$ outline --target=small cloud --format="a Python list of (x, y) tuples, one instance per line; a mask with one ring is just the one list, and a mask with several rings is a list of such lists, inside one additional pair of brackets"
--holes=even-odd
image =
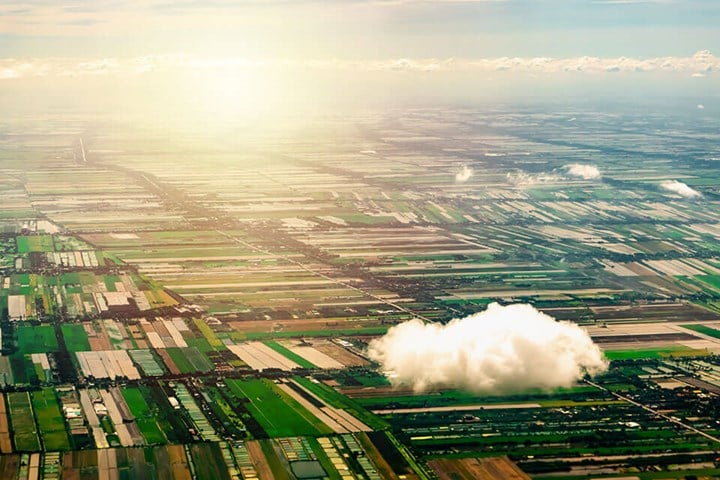
[(702, 78), (706, 77), (706, 74), (698, 72), (691, 74), (692, 79), (693, 78)]
[(473, 169), (465, 165), (463, 165), (462, 169), (456, 173), (455, 177), (455, 181), (458, 183), (463, 183), (470, 179), (473, 175), (474, 173)]
[(702, 197), (702, 193), (690, 187), (685, 183), (674, 180), (663, 181), (660, 185), (661, 189), (677, 194), (685, 198), (691, 199), (698, 198)]
[(705, 106), (703, 104), (699, 104), (698, 103), (697, 108), (703, 110), (701, 109), (705, 109)]
[(532, 174), (522, 171), (511, 172), (506, 175), (506, 178), (508, 182), (518, 187), (529, 187), (537, 184), (552, 183), (561, 180), (561, 176), (542, 173), (536, 174)]
[(715, 57), (714, 56), (710, 50), (700, 50), (693, 55), (693, 58), (698, 59), (705, 60), (712, 59)]
[(593, 180), (601, 178), (601, 174), (600, 170), (596, 167), (592, 165), (582, 164), (572, 164), (564, 166), (566, 170), (568, 176), (580, 178), (587, 180)]

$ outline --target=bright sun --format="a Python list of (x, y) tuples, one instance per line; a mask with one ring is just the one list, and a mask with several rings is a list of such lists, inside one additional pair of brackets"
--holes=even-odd
[(282, 91), (279, 87), (278, 79), (266, 72), (235, 68), (222, 68), (190, 73), (190, 79), (184, 93), (190, 107), (201, 115), (214, 117), (219, 120), (236, 119), (248, 119), (273, 113), (279, 106), (279, 101)]

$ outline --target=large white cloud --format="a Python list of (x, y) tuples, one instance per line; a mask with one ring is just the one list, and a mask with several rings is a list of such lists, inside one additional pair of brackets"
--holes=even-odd
[(526, 304), (502, 306), (493, 302), (484, 312), (452, 321), (446, 325), (424, 323), (417, 319), (392, 327), (385, 336), (370, 343), (368, 353), (372, 359), (379, 362), (393, 384), (412, 386), (417, 392), (436, 387), (453, 387), (479, 393), (499, 394), (523, 391), (534, 388), (549, 389), (571, 386), (587, 374), (595, 375), (607, 370), (607, 362), (602, 352), (585, 330), (573, 323), (565, 321), (560, 322)]

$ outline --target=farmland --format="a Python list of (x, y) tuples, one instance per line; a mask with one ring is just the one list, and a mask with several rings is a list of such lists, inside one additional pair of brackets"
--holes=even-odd
[(228, 381), (228, 386), (235, 395), (242, 396), (248, 400), (247, 408), (259, 423), (267, 434), (272, 437), (280, 437), (292, 435), (293, 433), (303, 435), (317, 435), (323, 433), (330, 433), (329, 428), (323, 424), (299, 404), (268, 381), (255, 380), (242, 382)]
[(41, 435), (43, 449), (48, 451), (69, 450), (71, 446), (67, 436), (65, 424), (56, 399), (54, 390), (51, 388), (45, 388), (37, 392), (34, 392), (32, 396), (32, 403), (37, 422)]
[[(98, 124), (52, 116), (50, 123), (29, 130), (22, 119), (3, 118), (0, 223), (0, 404), (0, 478), (28, 471), (71, 478), (293, 478), (543, 478), (716, 476), (720, 390), (720, 248), (716, 132), (717, 120), (701, 128), (688, 119), (659, 115), (654, 120), (626, 110), (607, 118), (602, 112), (548, 113), (500, 108), (496, 111), (423, 109), (331, 120), (342, 125), (331, 142), (322, 130), (217, 139), (198, 128), (185, 129), (170, 146), (161, 127)], [(409, 386), (394, 386), (368, 352), (369, 343), (403, 321), (444, 322), (483, 311), (492, 303), (527, 303), (554, 318), (579, 325), (604, 352), (609, 371), (566, 388), (480, 395), (447, 385), (416, 392)], [(680, 179), (703, 194), (691, 200), (658, 187), (666, 179)], [(602, 178), (586, 179), (567, 175), (567, 164), (597, 164)], [(463, 182), (454, 178), (463, 165), (475, 172)]]
[(15, 451), (40, 451), (40, 446), (37, 428), (34, 420), (32, 406), (29, 395), (25, 392), (19, 393), (7, 393), (8, 411), (12, 420), (12, 426), (14, 433), (13, 443)]
[(145, 440), (145, 443), (149, 445), (165, 443), (166, 439), (155, 419), (155, 415), (154, 408), (150, 407), (141, 388), (126, 388), (122, 390), (122, 394)]

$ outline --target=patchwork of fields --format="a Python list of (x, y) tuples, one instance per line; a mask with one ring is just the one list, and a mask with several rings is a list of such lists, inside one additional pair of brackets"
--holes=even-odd
[[(716, 420), (720, 399), (720, 214), (714, 124), (703, 127), (675, 118), (574, 113), (570, 123), (564, 113), (422, 109), (332, 120), (347, 127), (329, 137), (321, 130), (216, 139), (193, 127), (170, 146), (160, 126), (88, 127), (85, 121), (54, 117), (43, 127), (30, 128), (21, 120), (0, 120), (0, 453), (0, 478), (354, 479), (515, 478), (682, 478), (720, 475), (715, 452), (720, 436)], [(448, 387), (419, 391), (393, 384), (368, 354), (368, 344), (397, 324), (413, 318), (440, 323), (482, 311), (491, 303), (528, 303), (554, 318), (580, 324), (611, 361), (607, 373), (569, 388), (504, 395), (478, 395)], [(691, 199), (659, 187), (666, 180), (680, 180), (701, 194)], [(571, 164), (596, 165), (602, 175), (588, 179), (569, 174)]]

